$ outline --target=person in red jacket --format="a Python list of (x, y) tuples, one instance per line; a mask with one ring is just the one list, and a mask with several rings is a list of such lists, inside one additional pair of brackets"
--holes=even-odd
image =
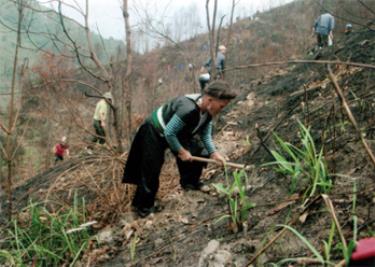
[(61, 140), (58, 144), (56, 144), (54, 148), (55, 160), (55, 164), (59, 161), (63, 161), (64, 159), (64, 155), (68, 156), (69, 158), (69, 145), (67, 144), (67, 140), (66, 136), (63, 136)]

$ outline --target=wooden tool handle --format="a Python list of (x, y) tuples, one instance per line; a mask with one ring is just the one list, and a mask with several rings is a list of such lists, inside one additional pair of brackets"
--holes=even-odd
[[(193, 160), (195, 161), (211, 163), (215, 163), (216, 164), (221, 165), (221, 163), (213, 159), (204, 158), (202, 157), (192, 156)], [(224, 165), (228, 166), (241, 169), (245, 168), (245, 165), (243, 164), (234, 163), (230, 162), (226, 162), (226, 164)]]

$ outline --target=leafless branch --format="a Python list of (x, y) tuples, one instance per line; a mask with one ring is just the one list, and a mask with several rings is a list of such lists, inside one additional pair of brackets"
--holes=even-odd
[(225, 69), (225, 71), (229, 71), (245, 69), (261, 67), (272, 66), (286, 65), (293, 64), (302, 64), (306, 63), (311, 64), (338, 64), (352, 66), (366, 68), (375, 69), (375, 65), (362, 63), (353, 62), (336, 60), (331, 61), (329, 60), (304, 60), (295, 59), (291, 60), (283, 61), (278, 61), (261, 63), (245, 65), (231, 68)]
[(373, 14), (375, 15), (375, 11), (366, 4), (361, 0), (357, 0), (360, 4)]
[(220, 19), (220, 20), (217, 33), (216, 42), (215, 50), (215, 54), (217, 53), (220, 42), (221, 33), (222, 25), (223, 21), (225, 17), (225, 15), (223, 15)]
[(233, 21), (235, 6), (238, 4), (239, 0), (238, 1), (232, 0), (231, 12), (229, 24), (228, 31), (226, 39), (225, 44), (227, 47), (230, 45), (230, 41), (232, 33)]
[(60, 22), (63, 29), (63, 31), (66, 36), (72, 44), (74, 48), (74, 52), (76, 56), (78, 62), (81, 67), (90, 75), (94, 78), (99, 80), (103, 82), (107, 82), (107, 80), (106, 79), (101, 77), (93, 72), (85, 66), (85, 65), (82, 61), (81, 54), (77, 45), (73, 38), (71, 37), (66, 28), (63, 15), (62, 14), (62, 4), (61, 0), (58, 0), (58, 6)]
[(86, 37), (89, 49), (90, 55), (90, 57), (95, 64), (102, 72), (104, 76), (104, 80), (110, 88), (112, 87), (110, 83), (111, 78), (110, 75), (103, 65), (102, 65), (97, 56), (94, 50), (92, 42), (91, 35), (88, 22), (89, 13), (88, 2), (90, 1), (86, 0), (86, 9), (84, 15), (83, 13), (85, 24), (85, 29)]
[(6, 134), (10, 134), (10, 132), (1, 122), (0, 125), (0, 129), (2, 129)]

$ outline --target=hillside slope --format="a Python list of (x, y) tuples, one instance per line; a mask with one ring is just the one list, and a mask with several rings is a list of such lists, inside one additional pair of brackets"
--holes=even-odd
[[(271, 137), (261, 145), (257, 136), (256, 125), (260, 128), (260, 137), (265, 138), (269, 132), (277, 132), (280, 137), (294, 144), (298, 144), (299, 134), (297, 120), (308, 123), (318, 148), (324, 144), (324, 152), (334, 184), (329, 195), (333, 202), (345, 236), (350, 240), (353, 230), (351, 205), (353, 198), (353, 182), (357, 184), (358, 189), (356, 214), (358, 218), (358, 238), (373, 234), (375, 227), (375, 215), (372, 211), (375, 205), (373, 192), (375, 188), (374, 166), (370, 161), (340, 105), (332, 84), (328, 79), (326, 65), (303, 64), (273, 71), (265, 78), (252, 82), (249, 90), (242, 95), (242, 100), (236, 103), (223, 117), (224, 123), (216, 136), (217, 144), (232, 158), (250, 165), (248, 172), (250, 190), (246, 193), (257, 206), (250, 211), (247, 231), (233, 234), (225, 222), (216, 223), (217, 219), (227, 212), (226, 202), (212, 190), (209, 195), (199, 192), (181, 192), (178, 186), (168, 187), (169, 191), (161, 200), (166, 209), (150, 218), (134, 220), (128, 215), (122, 217), (121, 223), (112, 227), (113, 243), (109, 243), (108, 254), (120, 250), (120, 256), (98, 266), (225, 266), (219, 264), (225, 262), (231, 266), (245, 266), (258, 250), (278, 232), (277, 224), (288, 224), (296, 215), (305, 217), (293, 225), (313, 244), (319, 248), (322, 240), (327, 240), (331, 226), (329, 213), (325, 209), (324, 202), (320, 198), (312, 200), (301, 213), (302, 195), (289, 195), (289, 178), (278, 175), (269, 167), (262, 167), (262, 163), (269, 162), (273, 159), (264, 148), (276, 149)], [(332, 66), (334, 73), (343, 89), (353, 112), (373, 151), (375, 151), (375, 144), (373, 140), (374, 107), (375, 59), (375, 34), (371, 31), (363, 31), (343, 39), (338, 43), (334, 56), (341, 60), (372, 64), (373, 69), (336, 65)], [(287, 233), (259, 258), (257, 266), (266, 266), (271, 262), (275, 262), (286, 258), (311, 256), (301, 241), (291, 234)], [(140, 240), (136, 247), (136, 258), (131, 261), (129, 245), (135, 233)], [(217, 169), (208, 171), (209, 176), (216, 173), (208, 183), (223, 181), (223, 173)], [(337, 262), (343, 259), (339, 251), (334, 250), (330, 259)], [(212, 250), (210, 258), (202, 251), (208, 246)], [(115, 242), (123, 243), (123, 248), (114, 247)], [(245, 140), (251, 140), (252, 146), (246, 146)], [(333, 103), (336, 108), (336, 114), (331, 112)], [(302, 93), (304, 86), (308, 92), (306, 96)], [(338, 237), (333, 240), (338, 243)]]
[[(136, 218), (128, 209), (128, 200), (133, 188), (118, 184), (124, 158), (111, 158), (110, 154), (101, 153), (90, 159), (82, 158), (79, 169), (52, 177), (53, 185), (48, 189), (29, 194), (40, 199), (40, 194), (53, 203), (68, 202), (74, 189), (88, 196), (92, 218), (100, 221), (98, 237), (99, 243), (86, 253), (82, 260), (96, 266), (219, 266), (223, 263), (244, 267), (261, 247), (278, 232), (277, 224), (289, 224), (296, 216), (305, 218), (293, 224), (311, 243), (320, 248), (321, 240), (327, 240), (330, 229), (330, 217), (321, 198), (312, 198), (302, 209), (304, 184), (300, 185), (295, 194), (290, 194), (290, 179), (275, 172), (273, 168), (261, 165), (273, 160), (265, 147), (272, 150), (277, 147), (269, 134), (275, 132), (283, 139), (295, 144), (299, 143), (298, 120), (311, 127), (311, 133), (318, 149), (324, 145), (324, 153), (334, 185), (329, 195), (333, 202), (345, 236), (350, 239), (353, 233), (351, 204), (353, 197), (353, 183), (356, 182), (358, 191), (357, 197), (358, 237), (370, 236), (375, 230), (374, 204), (374, 167), (370, 161), (340, 105), (332, 84), (328, 78), (326, 65), (320, 64), (300, 64), (275, 69), (262, 78), (251, 82), (238, 100), (230, 107), (220, 119), (215, 139), (218, 145), (232, 160), (247, 164), (247, 194), (256, 207), (250, 211), (245, 230), (234, 234), (225, 219), (218, 222), (218, 218), (227, 213), (227, 204), (224, 198), (218, 195), (211, 184), (225, 181), (223, 170), (214, 166), (209, 166), (204, 175), (205, 181), (211, 188), (209, 194), (198, 192), (185, 192), (180, 189), (173, 160), (168, 160), (161, 176), (161, 187), (158, 196), (164, 210), (145, 219)], [(333, 64), (333, 72), (343, 90), (353, 112), (373, 151), (375, 147), (373, 131), (375, 102), (373, 96), (375, 80), (374, 69)], [(337, 60), (375, 64), (375, 36), (373, 32), (364, 30), (341, 39), (337, 44), (333, 55)], [(310, 253), (294, 235), (287, 233), (282, 237), (259, 258), (256, 266), (267, 266), (282, 259), (294, 257), (311, 257)], [(338, 250), (333, 250), (331, 261), (338, 262), (343, 258)], [(27, 188), (35, 188), (40, 181), (39, 177), (28, 183)], [(131, 245), (136, 239), (135, 258), (131, 258)], [(320, 53), (323, 59), (331, 54), (327, 48)], [(89, 178), (82, 180), (88, 170), (97, 181)], [(338, 243), (338, 236), (333, 240)], [(264, 141), (261, 145), (259, 137)]]
[[(209, 166), (204, 175), (204, 181), (212, 187), (208, 195), (201, 192), (185, 192), (181, 190), (173, 158), (169, 155), (161, 176), (161, 186), (158, 197), (163, 210), (145, 219), (138, 219), (130, 210), (129, 203), (134, 188), (119, 183), (126, 154), (117, 155), (105, 148), (98, 148), (95, 155), (88, 157), (81, 152), (72, 160), (39, 176), (34, 177), (16, 189), (15, 201), (24, 205), (25, 196), (39, 200), (45, 200), (51, 208), (71, 202), (75, 191), (86, 198), (90, 215), (87, 219), (99, 221), (93, 230), (98, 238), (91, 243), (80, 263), (89, 266), (209, 266), (247, 266), (251, 259), (281, 228), (275, 225), (292, 223), (315, 246), (322, 252), (322, 240), (328, 240), (331, 224), (331, 219), (321, 198), (312, 196), (303, 208), (305, 183), (298, 184), (295, 194), (290, 193), (290, 176), (279, 175), (271, 166), (262, 165), (274, 160), (267, 150), (277, 149), (272, 133), (276, 133), (283, 139), (295, 145), (300, 145), (299, 121), (311, 127), (311, 134), (318, 150), (323, 147), (324, 157), (327, 161), (329, 173), (334, 182), (330, 194), (345, 236), (349, 241), (353, 235), (352, 212), (353, 194), (353, 183), (357, 183), (357, 207), (355, 212), (358, 217), (358, 237), (373, 235), (375, 230), (374, 197), (374, 169), (343, 109), (328, 76), (327, 66), (323, 64), (297, 64), (280, 67), (257, 68), (258, 76), (246, 68), (229, 76), (231, 83), (241, 88), (241, 95), (230, 105), (219, 119), (215, 131), (215, 142), (231, 159), (247, 165), (246, 194), (257, 207), (251, 209), (243, 230), (233, 234), (233, 227), (225, 220), (217, 221), (220, 217), (228, 213), (227, 201), (215, 191), (211, 183), (226, 182), (225, 171), (215, 166)], [(333, 72), (343, 90), (355, 117), (372, 150), (375, 151), (374, 134), (374, 68), (356, 67), (348, 65), (332, 65)], [(338, 37), (334, 49), (324, 49), (316, 56), (324, 60), (328, 59), (375, 64), (375, 31), (360, 28), (351, 35)], [(268, 266), (283, 259), (293, 257), (312, 257), (305, 245), (293, 235), (288, 232), (258, 258), (257, 266)], [(339, 238), (335, 234), (331, 260), (338, 263), (343, 257), (339, 249)], [(185, 90), (191, 89), (184, 79), (186, 73), (175, 68), (168, 76), (172, 81), (173, 74), (185, 82)], [(171, 94), (165, 91), (158, 92), (163, 96), (155, 100), (155, 104), (164, 97), (179, 93), (177, 89)], [(162, 56), (156, 52), (148, 58), (157, 61)], [(181, 55), (173, 50), (163, 56)], [(249, 60), (240, 61), (231, 65), (241, 65)], [(148, 75), (158, 75), (150, 71)], [(232, 179), (231, 170), (228, 177)]]

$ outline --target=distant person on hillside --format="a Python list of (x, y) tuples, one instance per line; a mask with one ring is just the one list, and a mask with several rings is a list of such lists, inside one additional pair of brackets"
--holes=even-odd
[(106, 143), (105, 142), (105, 135), (106, 137), (105, 131), (106, 123), (108, 120), (108, 118), (110, 106), (108, 102), (112, 103), (112, 99), (113, 99), (111, 92), (107, 92), (102, 96), (105, 97), (97, 102), (95, 112), (93, 118), (93, 126), (95, 130), (95, 134), (93, 137), (92, 142), (102, 144)]
[(55, 164), (60, 161), (63, 161), (65, 154), (68, 158), (70, 154), (69, 150), (69, 146), (67, 143), (67, 137), (65, 136), (64, 135), (61, 139), (61, 141), (55, 145), (54, 150), (55, 160)]
[(353, 28), (351, 23), (347, 23), (345, 27), (345, 34), (348, 35), (352, 32), (352, 28)]
[(180, 175), (180, 185), (185, 190), (206, 190), (200, 179), (202, 171), (207, 164), (193, 160), (192, 156), (207, 157), (225, 163), (225, 159), (216, 149), (212, 140), (212, 117), (216, 116), (235, 96), (231, 91), (229, 85), (223, 81), (213, 81), (204, 89), (204, 93), (180, 96), (163, 105), (154, 111), (144, 122), (140, 127), (132, 143), (125, 167), (122, 181), (125, 183), (136, 184), (137, 188), (132, 203), (134, 209), (140, 217), (145, 217), (159, 208), (155, 206), (155, 199), (159, 186), (159, 176), (164, 160), (165, 150), (169, 148), (175, 156), (177, 165)]
[[(224, 79), (225, 63), (225, 58), (226, 48), (224, 45), (220, 45), (217, 50), (219, 50), (217, 54), (215, 63), (217, 72), (216, 75), (216, 79)], [(212, 60), (210, 58), (201, 68), (201, 73), (202, 73), (199, 78), (199, 81), (202, 94), (206, 85), (210, 82), (211, 78), (211, 64)]]
[(321, 15), (315, 20), (313, 31), (315, 32), (317, 39), (317, 47), (320, 49), (325, 46), (331, 46), (333, 43), (333, 30), (335, 25), (335, 21), (333, 16), (329, 13), (325, 13)]

